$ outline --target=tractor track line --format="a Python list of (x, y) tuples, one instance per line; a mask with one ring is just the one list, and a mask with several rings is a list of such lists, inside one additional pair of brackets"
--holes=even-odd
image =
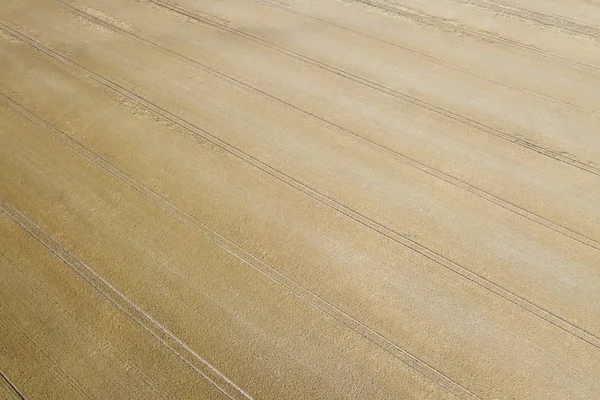
[(16, 399), (23, 400), (27, 399), (25, 397), (17, 387), (17, 386), (13, 384), (9, 378), (0, 370), (0, 386), (2, 386), (6, 388), (9, 393), (13, 395)]
[(85, 17), (130, 36), (141, 42), (174, 55), (185, 62), (190, 63), (203, 69), (210, 74), (229, 83), (257, 93), (298, 111), (328, 125), (329, 129), (341, 131), (363, 141), (369, 145), (387, 152), (404, 164), (428, 174), (469, 192), (483, 199), (504, 209), (585, 245), (600, 251), (600, 243), (596, 240), (560, 224), (554, 222), (544, 217), (515, 205), (469, 183), (416, 160), (406, 155), (361, 135), (351, 130), (301, 108), (253, 86), (223, 73), (213, 68), (193, 59), (148, 40), (136, 34), (129, 32), (110, 23), (97, 18), (61, 0), (55, 0)]
[[(416, 356), (410, 353), (365, 324), (359, 321), (273, 267), (244, 249), (177, 206), (164, 197), (125, 172), (57, 128), (53, 126), (10, 98), (0, 92), (0, 101), (21, 115), (42, 131), (47, 133), (63, 143), (91, 163), (100, 168), (119, 181), (137, 192), (167, 213), (203, 236), (231, 255), (262, 275), (309, 304), (366, 339), (458, 398), (475, 400), (480, 398)], [(0, 209), (2, 209), (2, 200), (0, 196)]]
[(112, 91), (129, 99), (141, 105), (195, 135), (210, 142), (217, 147), (264, 172), (316, 201), (325, 205), (413, 251), (468, 280), (482, 287), (587, 343), (594, 347), (600, 349), (600, 338), (592, 333), (545, 309), (456, 263), (451, 260), (392, 230), (347, 207), (311, 188), (294, 178), (289, 176), (231, 145), (225, 142), (208, 132), (180, 118), (151, 102), (92, 72), (0, 22), (0, 28), (51, 58), (64, 64), (106, 87)]
[(207, 25), (264, 46), (273, 50), (304, 62), (356, 83), (401, 100), (441, 116), (497, 137), (511, 143), (525, 148), (542, 155), (584, 171), (600, 176), (600, 167), (580, 161), (561, 152), (548, 149), (533, 142), (505, 132), (438, 106), (432, 104), (418, 98), (387, 87), (312, 58), (284, 48), (257, 37), (186, 10), (180, 7), (171, 5), (160, 0), (146, 0), (149, 2)]
[(487, 1), (471, 0), (451, 0), (459, 4), (474, 6), (484, 10), (490, 11), (504, 17), (514, 17), (537, 24), (541, 26), (560, 31), (564, 33), (589, 39), (596, 41), (600, 38), (600, 33), (597, 27), (589, 25), (584, 25), (577, 22), (568, 17), (540, 12), (523, 8), (517, 6), (499, 2), (495, 4)]
[[(128, 363), (117, 354), (113, 350), (112, 346), (98, 338), (92, 331), (90, 331), (88, 326), (82, 324), (70, 310), (64, 309), (63, 311), (75, 324), (81, 332), (83, 332), (82, 336), (87, 340), (99, 347), (105, 350), (116, 359), (120, 361), (124, 366)], [(45, 295), (54, 305), (60, 309), (61, 305), (57, 299), (55, 294), (45, 289), (43, 283), (37, 279), (27, 275), (28, 274), (9, 258), (0, 250), (0, 256), (6, 260), (13, 268), (13, 270), (19, 271), (22, 280), (28, 282), (29, 286), (35, 287)], [(159, 390), (152, 385), (148, 376), (136, 367), (133, 372), (143, 383), (161, 399), (166, 400), (166, 399)], [(0, 102), (4, 96), (0, 91)], [(23, 162), (25, 160), (19, 160)], [(7, 103), (9, 107), (11, 106)], [(13, 108), (13, 110), (18, 111)]]
[[(459, 71), (464, 74), (472, 76), (482, 80), (536, 97), (542, 100), (570, 107), (587, 113), (600, 114), (600, 111), (590, 109), (565, 100), (548, 95), (523, 87), (509, 84), (503, 81), (494, 79), (472, 71), (456, 64), (451, 63), (403, 45), (361, 32), (345, 26), (301, 12), (276, 3), (271, 0), (258, 0), (267, 7), (271, 7), (290, 14), (326, 25), (391, 46), (424, 59), (428, 60), (433, 64), (435, 64)], [(55, 0), (58, 1), (62, 3), (62, 0)]]
[(527, 9), (521, 8), (517, 6), (498, 2), (495, 4), (487, 1), (471, 0), (451, 0), (459, 4), (478, 7), (482, 10), (490, 11), (504, 17), (515, 17), (525, 21), (533, 22), (541, 26), (560, 31), (576, 36), (583, 37), (596, 41), (600, 38), (600, 33), (596, 27), (580, 24), (567, 17), (544, 13)]
[(598, 67), (557, 55), (517, 41), (499, 36), (483, 31), (470, 29), (465, 27), (441, 21), (440, 19), (425, 13), (419, 14), (416, 10), (405, 7), (403, 9), (379, 3), (379, 2), (367, 0), (346, 0), (350, 2), (361, 4), (402, 16), (415, 21), (438, 27), (443, 30), (460, 31), (469, 36), (479, 38), (484, 41), (492, 41), (505, 46), (517, 48), (543, 57), (544, 58), (556, 60), (568, 63), (576, 66), (580, 68), (592, 71), (596, 73), (600, 72), (600, 67)]
[(57, 257), (89, 284), (99, 293), (165, 346), (186, 364), (210, 383), (218, 390), (231, 399), (252, 399), (252, 398), (192, 350), (168, 330), (97, 274), (93, 270), (55, 240), (32, 221), (9, 203), (4, 198), (0, 197), (0, 210)]

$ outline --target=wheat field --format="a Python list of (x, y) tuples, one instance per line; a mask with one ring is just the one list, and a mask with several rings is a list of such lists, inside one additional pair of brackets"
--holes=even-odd
[(2, 0), (0, 10), (0, 399), (600, 399), (600, 3), (592, 0), (82, 0)]

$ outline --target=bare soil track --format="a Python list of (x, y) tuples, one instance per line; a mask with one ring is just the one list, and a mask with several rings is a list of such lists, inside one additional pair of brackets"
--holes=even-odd
[(372, 399), (600, 399), (600, 19), (595, 1), (480, 0), (224, 0), (219, 2), (199, 0), (5, 0), (0, 10), (0, 399), (93, 398)]

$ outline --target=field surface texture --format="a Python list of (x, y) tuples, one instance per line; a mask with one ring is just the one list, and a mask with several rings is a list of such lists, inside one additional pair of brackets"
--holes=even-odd
[(0, 399), (490, 399), (600, 399), (600, 1), (589, 0), (2, 0), (0, 6)]

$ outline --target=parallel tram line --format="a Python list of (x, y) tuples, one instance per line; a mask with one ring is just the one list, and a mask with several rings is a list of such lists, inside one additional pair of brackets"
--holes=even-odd
[(251, 397), (191, 349), (150, 315), (134, 303), (105, 280), (26, 216), (0, 196), (0, 210), (89, 284), (99, 293), (172, 352), (193, 370), (199, 374), (218, 390), (231, 399), (251, 399)]
[(47, 48), (30, 38), (0, 22), (0, 29), (16, 37), (50, 57), (68, 66), (117, 93), (139, 104), (188, 131), (194, 135), (210, 142), (217, 147), (251, 165), (318, 202), (323, 204), (411, 250), (431, 261), (482, 287), (491, 292), (589, 344), (600, 350), (600, 338), (592, 333), (545, 309), (493, 282), (473, 272), (438, 253), (388, 228), (317, 191), (235, 147), (225, 142), (208, 132), (178, 117), (166, 110), (150, 102), (114, 83), (88, 70), (82, 66)]
[[(474, 400), (479, 398), (465, 388), (419, 358), (410, 353), (401, 347), (298, 283), (206, 225), (156, 192), (63, 132), (40, 118), (12, 99), (0, 93), (0, 101), (10, 107), (28, 120), (42, 131), (51, 135), (66, 145), (74, 151), (124, 184), (128, 186), (187, 226), (198, 232), (225, 251), (267, 278), (295, 295), (357, 333), (362, 337), (368, 340), (458, 398)], [(12, 215), (17, 211), (0, 197), (0, 210), (7, 208)], [(84, 271), (89, 275), (88, 267), (84, 265)], [(78, 262), (75, 266), (79, 270), (82, 263)], [(110, 288), (102, 292), (111, 293)], [(118, 305), (124, 311), (129, 309)], [(94, 284), (95, 280), (87, 281)]]
[[(292, 9), (291, 6), (284, 6), (273, 0), (258, 0), (267, 7), (274, 8), (286, 13), (329, 26), (388, 45), (427, 60), (432, 63), (446, 67), (491, 83), (530, 95), (556, 104), (560, 104), (589, 113), (598, 114), (598, 111), (589, 109), (568, 101), (532, 90), (524, 87), (513, 85), (501, 80), (497, 80), (473, 71), (469, 69), (440, 59), (436, 57), (392, 41), (387, 40), (341, 25), (340, 24)], [(61, 2), (63, 0), (55, 0)]]
[(21, 400), (25, 400), (25, 397), (17, 387), (17, 386), (13, 384), (9, 378), (0, 370), (0, 386), (5, 387), (8, 392), (9, 393), (16, 399)]
[(459, 31), (470, 36), (479, 38), (484, 41), (491, 41), (505, 46), (517, 48), (523, 51), (538, 55), (544, 58), (557, 60), (571, 64), (581, 68), (596, 72), (600, 72), (600, 67), (574, 60), (566, 57), (560, 56), (520, 42), (483, 31), (471, 29), (442, 21), (438, 18), (409, 9), (405, 7), (400, 8), (370, 0), (347, 0), (351, 2), (365, 5), (377, 9), (379, 9), (433, 26), (436, 26), (444, 30)]
[[(125, 360), (111, 349), (109, 344), (100, 340), (95, 333), (91, 331), (87, 325), (82, 325), (73, 313), (69, 309), (64, 309), (63, 312), (69, 316), (78, 326), (78, 328), (83, 331), (86, 338), (92, 338), (94, 342), (98, 343), (98, 346), (108, 352), (123, 364), (128, 364)], [(12, 268), (20, 273), (30, 286), (35, 287), (46, 295), (49, 300), (58, 308), (62, 307), (58, 301), (54, 299), (52, 294), (43, 288), (40, 283), (31, 277), (26, 276), (26, 274), (22, 269), (3, 253), (0, 250), (0, 256), (10, 264)], [(159, 398), (164, 399), (166, 398), (159, 392), (157, 388), (152, 385), (148, 376), (139, 370), (135, 370), (134, 373), (143, 383), (149, 389), (156, 393)], [(0, 101), (12, 101), (5, 96), (0, 91)], [(22, 163), (26, 161), (23, 159), (19, 159)], [(7, 105), (12, 107), (10, 104), (6, 103)], [(15, 107), (18, 103), (14, 103)]]
[(399, 99), (416, 106), (460, 123), (487, 133), (514, 144), (525, 148), (542, 155), (584, 171), (600, 176), (600, 167), (588, 162), (581, 161), (565, 153), (546, 148), (531, 141), (479, 122), (471, 118), (463, 116), (454, 112), (429, 103), (416, 97), (387, 87), (336, 67), (274, 44), (255, 36), (184, 9), (164, 2), (160, 0), (145, 0), (166, 9), (220, 30), (225, 31), (253, 42), (258, 43), (266, 47), (324, 70), (364, 86)]
[(496, 3), (492, 3), (488, 1), (472, 0), (452, 0), (460, 4), (464, 4), (478, 7), (504, 16), (515, 17), (547, 27), (562, 31), (563, 32), (577, 36), (583, 36), (589, 39), (596, 40), (600, 39), (600, 32), (596, 27), (580, 24), (567, 17), (543, 13), (536, 11), (521, 8), (500, 2)]
[(562, 235), (600, 251), (600, 242), (565, 226), (554, 222), (533, 212), (529, 211), (460, 179), (445, 173), (440, 170), (420, 162), (406, 155), (357, 133), (353, 131), (277, 97), (238, 79), (232, 77), (187, 56), (183, 55), (161, 45), (148, 40), (136, 34), (125, 30), (108, 22), (99, 19), (61, 0), (55, 0), (85, 17), (132, 37), (141, 42), (172, 54), (183, 61), (199, 67), (214, 76), (228, 82), (259, 94), (302, 113), (327, 125), (330, 129), (348, 134), (374, 147), (382, 150), (390, 154), (403, 163), (471, 193), (483, 199)]

